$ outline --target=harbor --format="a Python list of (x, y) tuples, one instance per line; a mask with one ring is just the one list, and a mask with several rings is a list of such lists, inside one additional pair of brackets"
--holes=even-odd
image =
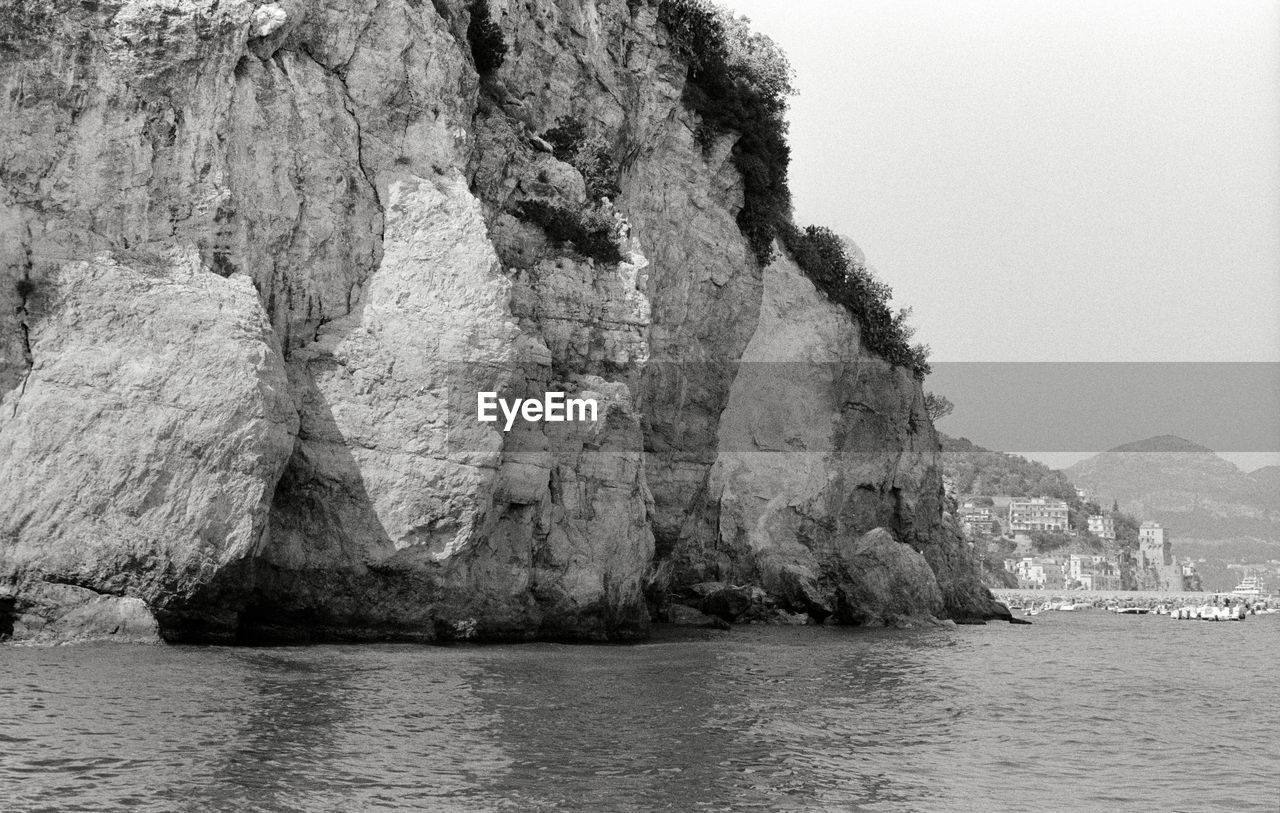
[[(1201, 618), (1204, 608), (1212, 608), (1219, 611), (1243, 609), (1244, 617), (1260, 614), (1280, 614), (1280, 599), (1273, 594), (1243, 595), (1238, 593), (1135, 591), (1054, 591), (1019, 589), (993, 589), (995, 596), (1007, 605), (1016, 616), (1051, 611), (1103, 610), (1131, 614), (1159, 614), (1182, 618)], [(1227, 612), (1216, 612), (1213, 620), (1227, 620)], [(1238, 611), (1235, 616), (1237, 620), (1241, 617)]]

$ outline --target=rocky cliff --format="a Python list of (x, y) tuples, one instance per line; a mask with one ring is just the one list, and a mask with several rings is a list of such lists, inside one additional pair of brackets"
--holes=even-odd
[[(495, 0), (489, 6), (506, 54), (478, 75), (472, 7), (458, 0), (288, 0), (267, 4), (242, 0), (25, 0), (0, 9), (0, 274), (0, 635), (46, 640), (159, 635), (173, 641), (523, 639), (615, 640), (640, 636), (672, 606), (738, 590), (750, 599), (737, 615), (876, 623), (933, 616), (986, 617), (998, 612), (942, 509), (937, 438), (924, 412), (919, 381), (861, 348), (858, 326), (784, 258), (762, 269), (735, 222), (744, 186), (729, 157), (732, 134), (708, 146), (683, 98), (687, 70), (651, 4), (618, 0)], [(527, 397), (554, 390), (600, 402), (596, 422), (521, 424), (509, 433), (474, 419), (477, 391)], [(608, 192), (563, 133), (587, 139), (610, 175)]]

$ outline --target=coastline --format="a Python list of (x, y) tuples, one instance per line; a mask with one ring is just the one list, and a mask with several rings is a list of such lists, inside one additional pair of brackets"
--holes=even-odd
[(1252, 607), (1280, 607), (1280, 600), (1274, 596), (1244, 597), (1228, 593), (1196, 592), (1124, 591), (1035, 590), (1011, 588), (992, 588), (991, 592), (1002, 602), (1011, 608), (1029, 604), (1074, 599), (1077, 605), (1084, 604), (1099, 608), (1114, 604), (1122, 606), (1151, 607), (1162, 604), (1172, 607), (1212, 604), (1215, 598), (1231, 597), (1233, 605), (1238, 600), (1244, 600)]

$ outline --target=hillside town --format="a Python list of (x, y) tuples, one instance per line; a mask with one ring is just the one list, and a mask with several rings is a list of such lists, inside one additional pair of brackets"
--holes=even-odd
[[(1160, 523), (1142, 522), (1128, 541), (1117, 538), (1117, 522), (1131, 527), (1137, 523), (1117, 512), (1085, 512), (1077, 520), (1073, 515), (1078, 512), (1065, 500), (1044, 496), (1031, 498), (1009, 497), (973, 498), (958, 506), (957, 517), (964, 533), (993, 571), (998, 561), (1004, 572), (992, 574), (1000, 586), (1039, 590), (1200, 592), (1200, 578), (1191, 559), (1174, 557), (1172, 541)], [(1087, 509), (1097, 507), (1081, 492), (1077, 504)]]
[(943, 434), (943, 477), (949, 509), (981, 561), (983, 579), (993, 588), (1068, 589), (1108, 592), (1119, 582), (1120, 590), (1195, 591), (1240, 595), (1249, 581), (1277, 586), (1280, 578), (1280, 465), (1246, 473), (1205, 447), (1177, 436), (1159, 436), (1117, 447), (1059, 471), (1019, 455), (995, 451)]

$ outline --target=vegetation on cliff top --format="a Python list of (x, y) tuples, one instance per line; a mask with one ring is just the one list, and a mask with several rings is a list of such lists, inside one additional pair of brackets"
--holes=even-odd
[(1003, 495), (1022, 498), (1051, 497), (1072, 503), (1078, 500), (1074, 484), (1060, 471), (1052, 469), (1042, 463), (1017, 455), (990, 450), (977, 445), (965, 438), (955, 438), (939, 433), (943, 453), (942, 460), (944, 473), (952, 482), (956, 493), (960, 495)]
[(731, 158), (744, 183), (744, 204), (736, 219), (761, 266), (773, 260), (775, 240), (780, 238), (801, 269), (830, 299), (846, 308), (861, 324), (863, 345), (893, 364), (909, 368), (919, 379), (929, 374), (928, 347), (909, 344), (913, 330), (905, 323), (910, 310), (894, 313), (889, 306), (891, 289), (849, 256), (840, 239), (828, 229), (811, 225), (803, 230), (794, 225), (788, 178), (790, 156), (785, 115), (789, 97), (795, 93), (792, 68), (782, 51), (768, 36), (750, 31), (748, 21), (707, 0), (659, 0), (657, 17), (670, 33), (678, 53), (689, 64), (683, 102), (701, 118), (696, 136), (706, 150), (722, 135), (736, 134)]
[(791, 220), (791, 199), (788, 183), (790, 152), (785, 115), (788, 97), (794, 93), (791, 68), (784, 54), (769, 37), (749, 31), (747, 21), (706, 0), (660, 0), (657, 17), (671, 35), (678, 53), (689, 65), (683, 100), (702, 119), (696, 136), (706, 149), (720, 136), (732, 132), (739, 135), (731, 154), (745, 186), (744, 206), (736, 219), (762, 266), (772, 259), (773, 243), (780, 226)]
[(913, 346), (909, 343), (914, 331), (907, 323), (911, 309), (901, 309), (895, 315), (889, 305), (892, 289), (880, 280), (863, 264), (850, 255), (843, 240), (829, 229), (813, 226), (801, 229), (789, 223), (781, 227), (779, 236), (796, 262), (820, 290), (851, 313), (859, 321), (862, 344), (892, 364), (909, 368), (921, 379), (930, 372), (927, 348), (918, 344)]

